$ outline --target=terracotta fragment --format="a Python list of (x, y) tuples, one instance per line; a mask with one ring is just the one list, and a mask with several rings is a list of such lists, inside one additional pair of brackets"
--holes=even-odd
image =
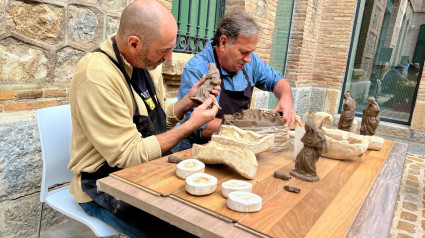
[(343, 131), (335, 129), (321, 128), (321, 129), (325, 135), (339, 141), (344, 140), (348, 141), (349, 144), (367, 144), (367, 149), (374, 150), (381, 150), (385, 141), (383, 138), (376, 136), (359, 135), (354, 133), (348, 132)]
[(171, 163), (178, 163), (182, 161), (182, 159), (177, 157), (178, 156), (172, 155), (171, 154), (168, 158), (168, 162)]
[(234, 126), (226, 125), (221, 125), (218, 135), (212, 135), (212, 141), (222, 144), (235, 146), (251, 150), (255, 154), (257, 154), (267, 150), (274, 144), (274, 134), (268, 135), (261, 135), (254, 132), (248, 130), (244, 130)]
[(286, 185), (285, 184), (284, 188), (286, 191), (294, 193), (300, 193), (300, 189), (298, 188)]
[(274, 173), (274, 177), (280, 179), (284, 180), (288, 180), (291, 179), (291, 176), (290, 176), (279, 171), (275, 171)]
[(244, 177), (248, 179), (253, 179), (256, 175), (258, 164), (254, 153), (247, 149), (234, 146), (230, 145), (225, 145), (210, 141), (208, 144), (202, 145), (194, 144), (192, 148), (192, 157), (201, 161), (207, 164), (225, 164), (231, 167), (237, 172)]
[(276, 152), (280, 151), (284, 151), (289, 149), (289, 142), (290, 140), (288, 132), (288, 128), (286, 124), (282, 121), (282, 117), (279, 113), (271, 112), (270, 110), (254, 109), (249, 109), (230, 115), (224, 115), (222, 125), (232, 125), (245, 130), (249, 130), (254, 132), (260, 135), (274, 135), (274, 142), (272, 147), (270, 147), (268, 151)]
[[(362, 155), (367, 149), (374, 150), (380, 150), (383, 146), (385, 141), (382, 137), (374, 136), (360, 135), (353, 133), (336, 129), (332, 129), (324, 127), (320, 127), (326, 138), (327, 142), (328, 152), (321, 155), (333, 159), (352, 159)], [(313, 118), (328, 118), (325, 113), (321, 112), (319, 116), (313, 115)], [(323, 123), (318, 119), (313, 123), (321, 125)], [(297, 143), (294, 150), (297, 151)], [(295, 143), (298, 141), (296, 139)]]

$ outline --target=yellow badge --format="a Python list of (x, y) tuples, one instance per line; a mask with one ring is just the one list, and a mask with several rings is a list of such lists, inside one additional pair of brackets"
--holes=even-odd
[(153, 98), (151, 98), (144, 100), (144, 101), (149, 108), (149, 110), (150, 110), (152, 111), (155, 107), (155, 105), (152, 99)]

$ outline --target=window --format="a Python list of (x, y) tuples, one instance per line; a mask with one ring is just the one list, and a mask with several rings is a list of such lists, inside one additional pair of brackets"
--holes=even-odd
[[(350, 91), (357, 104), (356, 115), (361, 116), (366, 105), (368, 97), (374, 97), (380, 107), (381, 120), (409, 125), (410, 123), (423, 66), (425, 39), (425, 16), (420, 4), (416, 4), (416, 0), (374, 0), (361, 0), (359, 4), (358, 17), (356, 25), (350, 60), (343, 91)], [(341, 98), (340, 113), (342, 109), (343, 102)]]
[(174, 52), (197, 53), (202, 51), (206, 43), (213, 34), (219, 19), (220, 19), (224, 12), (225, 6), (225, 0), (174, 0), (172, 3), (172, 9), (171, 11), (175, 18), (178, 25), (177, 42), (174, 48)]
[(287, 57), (287, 53), (289, 42), (290, 31), (291, 27), (291, 23), (294, 1), (292, 0), (278, 0), (277, 4), (275, 24), (273, 35), (272, 45), (270, 59), (270, 65), (277, 71), (283, 73), (285, 72), (286, 61)]

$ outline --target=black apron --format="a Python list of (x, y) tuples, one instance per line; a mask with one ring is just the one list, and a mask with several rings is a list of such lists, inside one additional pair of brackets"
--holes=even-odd
[[(231, 91), (225, 89), (223, 77), (221, 69), (215, 49), (213, 49), (216, 65), (220, 73), (221, 83), (220, 87), (221, 87), (220, 93), (219, 104), (222, 108), (217, 112), (216, 117), (222, 119), (224, 114), (233, 114), (249, 108), (252, 99), (253, 87), (250, 82), (247, 73), (243, 68), (242, 71), (247, 82), (247, 87), (242, 91)], [(190, 135), (188, 137), (185, 141), (190, 141), (180, 145), (180, 150), (184, 150), (190, 148), (194, 143), (199, 144), (203, 144), (207, 143), (210, 139), (206, 139), (199, 135), (194, 132)]]
[(216, 118), (223, 118), (223, 115), (228, 114), (233, 114), (249, 108), (252, 99), (253, 87), (250, 82), (247, 73), (243, 68), (242, 71), (247, 82), (247, 86), (244, 91), (234, 91), (226, 90), (224, 84), (223, 76), (215, 49), (213, 49), (216, 65), (220, 72), (221, 83), (220, 87), (221, 87), (220, 93), (219, 104), (222, 109), (219, 110), (216, 115)]
[[(121, 168), (115, 167), (111, 167), (105, 162), (98, 170), (93, 173), (82, 172), (81, 182), (83, 191), (87, 193), (95, 202), (130, 224), (136, 226), (142, 216), (146, 216), (144, 212), (116, 198), (98, 190), (96, 183), (98, 179), (103, 178), (114, 172), (121, 170)], [(136, 110), (133, 117), (133, 121), (143, 138), (162, 133), (166, 131), (166, 115), (155, 96), (155, 90), (151, 80), (148, 80), (148, 87), (151, 97), (155, 104), (155, 108), (148, 113), (149, 116), (144, 116), (139, 114), (139, 111), (136, 102)], [(124, 65), (119, 53), (117, 45), (114, 38), (113, 43), (115, 55), (118, 60), (118, 63), (110, 56), (100, 49), (95, 50), (95, 52), (102, 52), (118, 67), (124, 76), (129, 87), (134, 100), (135, 100), (131, 84), (130, 78), (124, 69)]]

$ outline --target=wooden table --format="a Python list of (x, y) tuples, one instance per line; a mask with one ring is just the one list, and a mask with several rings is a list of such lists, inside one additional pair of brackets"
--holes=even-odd
[[(167, 156), (162, 158), (116, 172), (98, 181), (99, 189), (150, 213), (197, 236), (206, 237), (357, 237), (387, 237), (389, 232), (395, 207), (407, 149), (406, 144), (386, 140), (383, 149), (379, 151), (367, 151), (363, 156), (344, 161), (320, 158), (317, 164), (317, 171), (320, 178), (319, 182), (310, 183), (293, 178), (288, 181), (273, 178), (273, 172), (278, 170), (287, 174), (294, 168), (293, 151), (277, 153), (265, 152), (257, 155), (259, 166), (255, 179), (246, 181), (253, 183), (253, 192), (261, 196), (264, 201), (261, 211), (254, 213), (239, 213), (228, 209), (220, 187), (211, 195), (200, 197), (191, 196), (184, 191), (185, 181), (175, 177), (175, 165), (167, 162)], [(230, 179), (244, 179), (226, 165), (206, 165), (206, 172), (218, 178), (218, 185)], [(287, 184), (302, 189), (299, 194), (290, 193), (282, 189)], [(191, 158), (190, 149), (175, 154), (182, 158)]]

